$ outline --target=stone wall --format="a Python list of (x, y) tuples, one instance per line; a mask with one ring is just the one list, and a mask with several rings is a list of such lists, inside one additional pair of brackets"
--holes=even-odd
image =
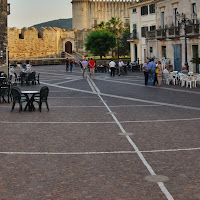
[(99, 1), (95, 0), (72, 0), (72, 6), (73, 24), (73, 28), (77, 28), (77, 29), (81, 30), (85, 28), (90, 29), (101, 22), (102, 21), (106, 22), (110, 20), (112, 16), (113, 17), (116, 17), (121, 19), (125, 24), (129, 23), (130, 17), (130, 15), (128, 11), (128, 7), (132, 4), (131, 3), (132, 0), (122, 0), (118, 1), (114, 0)]
[(10, 53), (10, 60), (22, 60), (32, 58), (47, 57), (63, 53), (61, 52), (66, 52), (65, 45), (68, 42), (70, 42), (72, 46), (72, 51), (80, 53), (84, 55), (89, 55), (89, 52), (86, 51), (84, 46), (87, 36), (91, 31), (91, 29), (76, 30), (78, 29), (70, 30), (72, 29), (66, 30), (58, 28), (41, 28), (39, 31), (33, 27), (28, 28), (19, 29), (15, 28), (8, 28), (8, 49)]
[(6, 59), (7, 57), (6, 53), (7, 47), (7, 14), (8, 16), (7, 9), (7, 0), (1, 0), (0, 3), (0, 51), (3, 51), (3, 55), (2, 59), (0, 56), (0, 71), (3, 71), (7, 73), (7, 63)]

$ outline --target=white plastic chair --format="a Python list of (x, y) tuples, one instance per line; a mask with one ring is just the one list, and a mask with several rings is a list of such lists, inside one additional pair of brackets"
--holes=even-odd
[(196, 80), (194, 76), (187, 76), (186, 83), (186, 87), (187, 89), (188, 85), (190, 85), (190, 89), (193, 87), (191, 86), (196, 87)]

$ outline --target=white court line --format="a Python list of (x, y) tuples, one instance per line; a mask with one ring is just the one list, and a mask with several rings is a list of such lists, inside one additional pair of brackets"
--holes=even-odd
[[(49, 122), (50, 121), (46, 122), (43, 122), (39, 121), (41, 122), (34, 121), (36, 122), (30, 121), (32, 122), (11, 121), (0, 121), (0, 124), (111, 124), (116, 123), (112, 121), (100, 122), (101, 121), (95, 122), (96, 121), (92, 122), (93, 121), (87, 122), (83, 122), (79, 121), (75, 122), (76, 121), (70, 122), (51, 122), (53, 121)], [(186, 121), (196, 121), (200, 120), (200, 118), (188, 118), (190, 119), (186, 118), (188, 119), (174, 119), (158, 120), (152, 120), (136, 121), (118, 121), (122, 124), (127, 123), (148, 123), (165, 122), (169, 122)], [(60, 106), (56, 106), (54, 107), (58, 107)], [(95, 108), (97, 107), (93, 106), (91, 107), (95, 107)], [(61, 107), (63, 107), (62, 105)], [(68, 107), (67, 105), (66, 107)], [(8, 108), (7, 106), (6, 108)]]
[[(200, 111), (200, 108), (196, 107), (186, 106), (182, 105), (174, 104), (165, 103), (152, 101), (139, 99), (134, 98), (126, 97), (115, 95), (114, 95), (98, 92), (102, 95), (100, 96), (104, 96), (109, 97), (122, 99), (127, 100), (139, 102), (146, 103), (154, 104), (156, 106), (166, 106), (178, 108), (187, 109), (195, 110)], [(72, 88), (61, 86), (56, 85), (52, 84), (45, 83), (41, 82), (43, 84), (45, 84), (53, 87), (57, 87), (70, 90), (75, 91), (87, 93), (92, 94), (96, 94), (93, 92)]]
[[(196, 107), (187, 106), (174, 104), (165, 103), (153, 101), (147, 100), (138, 99), (136, 98), (126, 97), (115, 95), (108, 94), (99, 92), (99, 95), (100, 93), (102, 97), (103, 96), (109, 97), (122, 99), (127, 100), (135, 101), (137, 102), (148, 103), (156, 105), (166, 106), (178, 108), (196, 110), (200, 111), (200, 108)], [(95, 94), (94, 92), (83, 90), (67, 87), (57, 85), (53, 84), (52, 84), (41, 82), (42, 83), (50, 86), (55, 87), (66, 89), (68, 89), (74, 91), (82, 92), (86, 93)]]
[[(149, 164), (146, 159), (145, 159), (143, 155), (136, 145), (129, 136), (125, 136), (128, 140), (129, 142), (132, 146), (139, 157), (150, 173), (152, 175), (156, 175), (156, 174), (153, 169)], [(174, 200), (174, 199), (169, 192), (166, 187), (165, 187), (163, 182), (159, 182), (157, 183), (163, 193), (164, 193), (168, 200)], [(97, 87), (94, 82), (90, 79), (91, 82), (93, 87), (94, 87), (97, 92), (97, 94), (109, 112), (112, 113), (111, 109), (109, 107), (101, 96), (100, 93), (99, 89)], [(124, 129), (118, 120), (115, 116), (116, 115), (112, 114), (111, 115), (121, 130), (124, 134), (126, 133), (125, 129)]]
[[(165, 90), (168, 90), (178, 92), (187, 93), (196, 94), (200, 95), (200, 92), (190, 91), (183, 90), (170, 88), (163, 87), (151, 86), (147, 86), (150, 88)], [(144, 87), (148, 87), (143, 84), (132, 83), (126, 82), (125, 82), (114, 80), (103, 79), (102, 81), (106, 81), (110, 82), (119, 83), (138, 86)], [(101, 80), (99, 77), (98, 80)]]
[[(108, 154), (136, 154), (136, 152), (134, 151), (109, 151), (107, 152), (0, 152), (0, 154), (15, 155), (91, 155)], [(187, 151), (196, 151), (200, 150), (200, 148), (187, 148), (185, 149), (173, 149), (159, 150), (141, 151), (143, 153), (157, 153), (170, 152)]]
[(69, 80), (60, 82), (58, 83), (53, 83), (57, 85), (70, 82), (81, 80), (82, 79), (72, 79), (74, 80)]
[[(91, 122), (87, 121), (87, 122), (80, 121), (74, 122), (76, 121), (70, 122), (54, 122), (50, 121), (52, 122), (46, 121), (48, 122), (43, 122), (39, 121), (41, 122), (35, 121), (36, 122), (30, 121), (32, 122), (26, 121), (28, 122), (14, 121), (0, 121), (0, 124), (115, 124), (115, 122), (111, 121), (102, 122), (98, 121), (98, 122), (93, 121), (95, 122), (89, 121)], [(127, 123), (148, 123), (165, 122), (169, 122), (186, 121), (196, 121), (200, 120), (200, 118), (192, 118), (188, 119), (188, 118), (186, 119), (174, 119), (158, 120), (152, 120), (136, 121), (118, 121), (122, 124)], [(57, 107), (59, 106), (54, 106)]]
[(40, 83), (50, 86), (59, 88), (66, 89), (79, 92), (87, 93), (92, 94), (96, 94), (94, 92), (90, 91), (84, 90), (73, 88), (68, 87), (64, 86), (54, 85), (56, 84), (51, 84), (43, 82)]

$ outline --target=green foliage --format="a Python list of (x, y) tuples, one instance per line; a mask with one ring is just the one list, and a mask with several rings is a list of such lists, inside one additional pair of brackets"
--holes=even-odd
[(85, 47), (86, 45), (86, 50), (89, 50), (93, 55), (104, 56), (115, 46), (115, 37), (111, 34), (109, 32), (98, 30), (94, 30), (96, 31), (91, 32), (88, 36), (86, 40)]
[(129, 27), (125, 29), (121, 36), (119, 40), (119, 55), (129, 55), (130, 53), (130, 44), (127, 40), (127, 39), (130, 34), (130, 27)]
[(197, 64), (200, 64), (200, 57), (195, 57), (197, 58), (192, 58), (192, 60), (190, 62)]
[(109, 21), (105, 23), (104, 21), (100, 22), (100, 24), (98, 24), (96, 29), (99, 30), (104, 30), (109, 32), (115, 36), (116, 44), (115, 43), (115, 48), (113, 51), (114, 53), (118, 55), (119, 52), (119, 55), (129, 55), (130, 53), (130, 44), (131, 43), (127, 42), (127, 37), (129, 36), (130, 32), (130, 27), (129, 27), (125, 29), (121, 20), (121, 19), (114, 17), (112, 17)]
[(70, 19), (60, 19), (46, 22), (38, 24), (33, 26), (34, 27), (37, 29), (40, 29), (42, 27), (57, 27), (63, 29), (67, 29), (65, 30), (70, 29), (72, 29), (72, 18), (68, 18)]

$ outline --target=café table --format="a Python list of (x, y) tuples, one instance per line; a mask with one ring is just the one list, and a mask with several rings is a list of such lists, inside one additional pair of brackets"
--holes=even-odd
[(26, 105), (24, 111), (26, 111), (27, 107), (29, 111), (34, 111), (35, 109), (33, 102), (34, 102), (34, 98), (36, 94), (40, 94), (40, 92), (38, 91), (21, 91), (21, 94), (24, 94), (27, 100), (27, 104)]

